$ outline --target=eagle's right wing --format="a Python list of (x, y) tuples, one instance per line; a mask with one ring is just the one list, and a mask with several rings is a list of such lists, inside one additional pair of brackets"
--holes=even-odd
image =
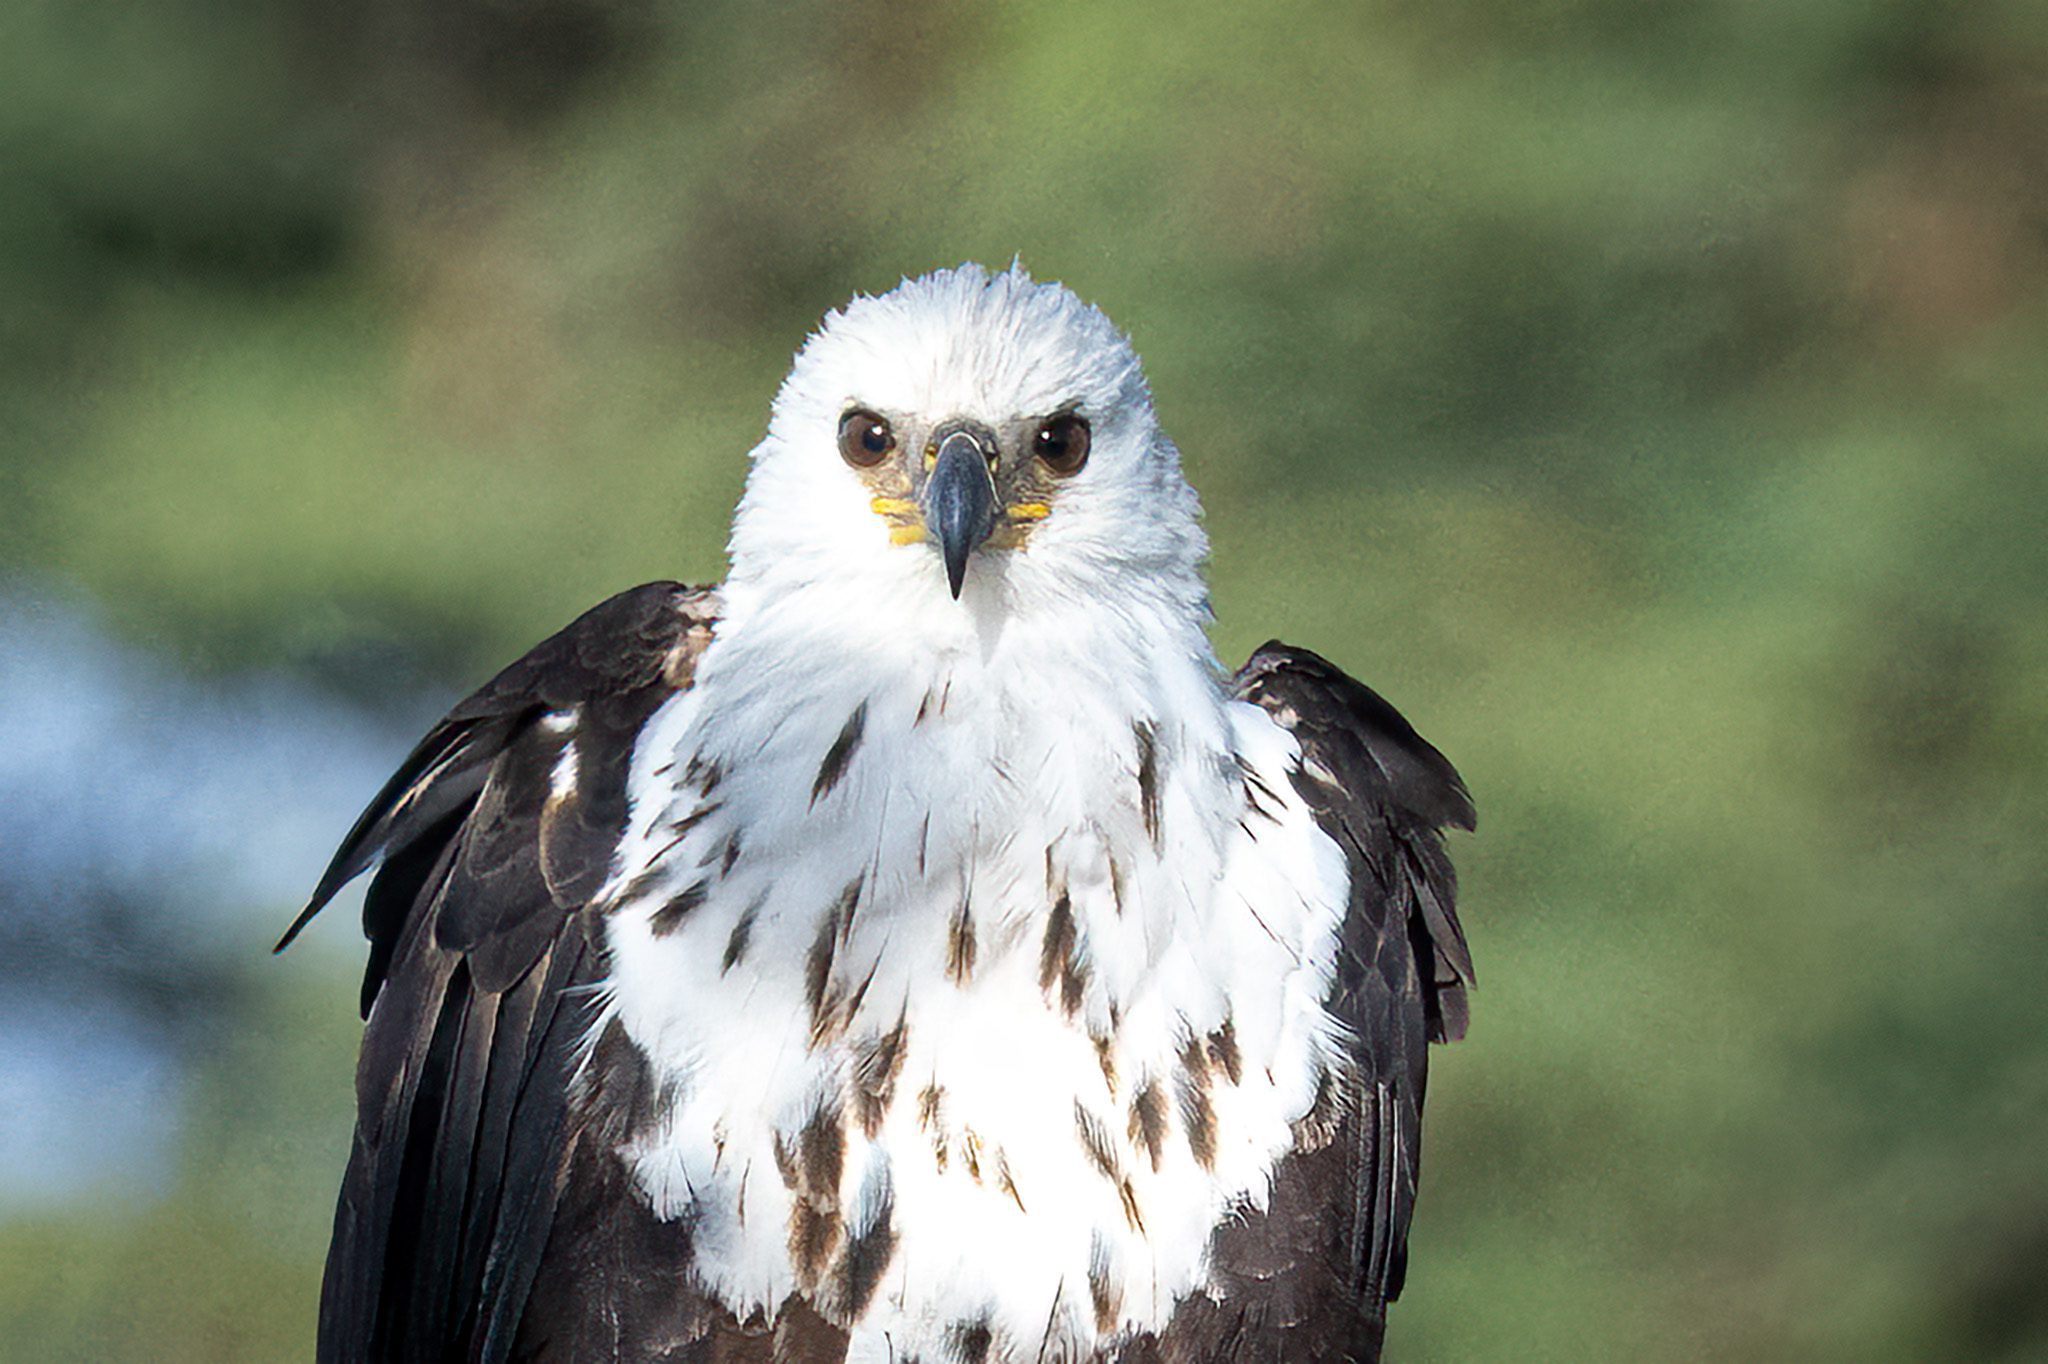
[(361, 998), (367, 1021), (357, 1078), (358, 1118), (323, 1285), (318, 1356), (324, 1364), (510, 1359), (582, 1137), (569, 1079), (591, 1024), (582, 989), (602, 975), (591, 898), (608, 878), (627, 817), (627, 774), (639, 731), (661, 703), (688, 686), (717, 620), (714, 592), (654, 582), (604, 601), (461, 702), (425, 737), (357, 821), (280, 948), (347, 882), (376, 866), (363, 914), (371, 949)]

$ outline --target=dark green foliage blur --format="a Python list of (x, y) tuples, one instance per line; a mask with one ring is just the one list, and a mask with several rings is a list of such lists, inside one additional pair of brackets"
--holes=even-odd
[[(1373, 682), (1459, 763), (1481, 805), (1480, 833), (1456, 841), (1480, 982), (1470, 1040), (1435, 1056), (1421, 1209), (1388, 1351), (1394, 1360), (2011, 1360), (2048, 1358), (2048, 79), (2048, 10), (2026, 0), (1381, 1), (1365, 5), (908, 6), (611, 0), (15, 0), (0, 23), (0, 566), (82, 583), (125, 632), (207, 669), (286, 666), (366, 696), (426, 678), (451, 695), (605, 594), (650, 577), (717, 578), (727, 516), (787, 357), (826, 307), (970, 257), (1066, 281), (1132, 333), (1209, 514), (1219, 651), (1232, 662), (1272, 634), (1319, 649)], [(201, 1063), (175, 1185), (161, 1201), (105, 1200), (0, 1224), (0, 1359), (216, 1361), (308, 1358), (328, 1209), (347, 1143), (355, 990), (331, 951), (267, 960), (252, 937), (241, 989)], [(349, 940), (345, 911), (313, 933)]]

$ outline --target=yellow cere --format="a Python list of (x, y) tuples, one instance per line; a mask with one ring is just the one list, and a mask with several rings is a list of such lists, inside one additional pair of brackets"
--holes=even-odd
[(922, 543), (927, 536), (922, 526), (911, 525), (892, 527), (890, 531), (891, 542), (900, 545)]
[(871, 500), (871, 508), (875, 513), (886, 516), (912, 515), (918, 511), (918, 505), (913, 501), (906, 499), (877, 496)]
[(1007, 515), (1012, 521), (1037, 521), (1045, 519), (1050, 515), (1051, 509), (1049, 505), (1044, 503), (1020, 503), (1009, 507)]

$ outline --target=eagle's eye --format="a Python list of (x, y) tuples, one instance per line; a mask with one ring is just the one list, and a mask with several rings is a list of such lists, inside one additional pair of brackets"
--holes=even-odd
[(1038, 429), (1033, 439), (1033, 451), (1056, 475), (1069, 476), (1078, 472), (1086, 462), (1091, 445), (1091, 430), (1085, 418), (1069, 413), (1048, 418)]
[(873, 467), (896, 447), (896, 437), (888, 421), (873, 412), (863, 409), (852, 409), (841, 418), (838, 436), (839, 451), (848, 464), (860, 468)]

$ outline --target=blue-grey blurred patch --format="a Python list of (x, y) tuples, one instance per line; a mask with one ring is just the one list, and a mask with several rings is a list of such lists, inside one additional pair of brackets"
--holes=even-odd
[[(55, 1202), (89, 1192), (130, 1194), (163, 1189), (178, 1142), (182, 1059), (233, 1013), (248, 964), (266, 954), (355, 814), (436, 709), (433, 699), (396, 698), (381, 712), (278, 673), (200, 678), (167, 659), (107, 637), (82, 598), (39, 582), (0, 582), (0, 892), (0, 1208)], [(355, 953), (360, 942), (348, 932), (309, 935), (308, 951)]]

